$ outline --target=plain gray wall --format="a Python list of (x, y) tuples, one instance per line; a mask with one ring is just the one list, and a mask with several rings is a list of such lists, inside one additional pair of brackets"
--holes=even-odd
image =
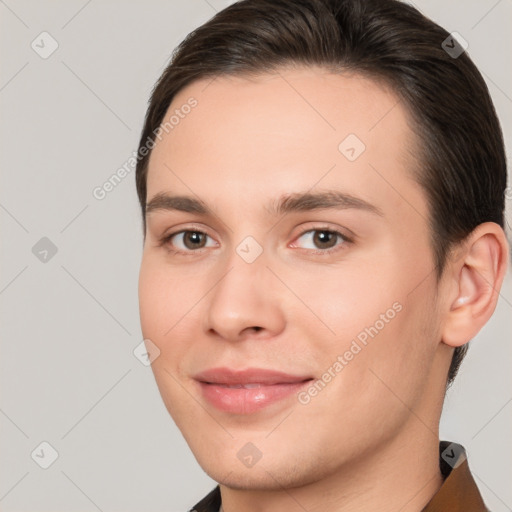
[[(215, 485), (199, 467), (163, 406), (150, 369), (135, 358), (132, 352), (142, 339), (138, 318), (137, 283), (141, 251), (141, 228), (133, 172), (102, 200), (94, 199), (93, 190), (107, 180), (136, 150), (149, 93), (175, 46), (186, 34), (231, 2), (210, 0), (153, 1), (89, 0), (56, 1), (8, 0), (0, 1), (2, 62), (0, 82), (2, 161), (0, 195), (0, 219), (2, 232), (0, 294), (2, 312), (0, 424), (1, 428), (0, 511), (7, 512), (144, 511), (185, 511)], [(448, 397), (442, 422), (442, 438), (461, 442), (468, 448), (470, 463), (487, 503), (494, 512), (512, 509), (512, 429), (511, 343), (512, 284), (509, 272), (495, 316), (474, 341), (461, 372)], [(511, 0), (416, 0), (416, 6), (450, 31), (458, 31), (469, 43), (468, 51), (486, 78), (502, 122), (508, 147), (512, 147)], [(51, 449), (39, 443), (46, 441), (58, 452), (58, 459), (46, 470), (37, 464), (51, 461)], [(55, 42), (59, 44), (55, 52), (47, 57)], [(508, 218), (509, 226), (511, 195), (509, 189)]]

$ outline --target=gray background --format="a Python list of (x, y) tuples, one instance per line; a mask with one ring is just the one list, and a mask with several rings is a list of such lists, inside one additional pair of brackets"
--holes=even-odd
[[(58, 1), (0, 0), (1, 71), (0, 80), (2, 174), (0, 188), (1, 255), (0, 298), (2, 311), (0, 425), (1, 431), (0, 510), (4, 512), (81, 511), (185, 511), (215, 485), (200, 469), (163, 406), (150, 369), (133, 356), (133, 350), (142, 340), (138, 316), (137, 283), (142, 244), (140, 219), (132, 173), (100, 202), (91, 195), (135, 152), (149, 94), (176, 44), (190, 31), (231, 2), (208, 0), (165, 1), (78, 0)], [(509, 273), (494, 317), (475, 340), (455, 384), (448, 396), (442, 421), (442, 438), (462, 442), (469, 450), (470, 464), (487, 503), (494, 512), (512, 510), (512, 428), (511, 344), (512, 281)], [(510, 149), (512, 132), (511, 20), (512, 0), (416, 0), (418, 8), (451, 31), (458, 31), (469, 43), (468, 51), (487, 79)], [(47, 51), (52, 41), (38, 37), (45, 30), (58, 42), (58, 49), (45, 60), (31, 48), (32, 40)], [(51, 444), (60, 455), (48, 469), (42, 469), (30, 455), (37, 447), (35, 460), (49, 460), (50, 451), (38, 447), (43, 440)], [(49, 238), (58, 251), (44, 256), (45, 242), (33, 248), (43, 236)], [(507, 218), (510, 226), (512, 195), (509, 190)]]

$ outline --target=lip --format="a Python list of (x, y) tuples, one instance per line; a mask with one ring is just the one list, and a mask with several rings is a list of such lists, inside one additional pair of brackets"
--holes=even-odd
[(199, 383), (203, 397), (216, 408), (224, 412), (235, 414), (250, 414), (258, 411), (272, 404), (283, 400), (298, 392), (301, 388), (305, 386), (312, 380), (312, 376), (298, 376), (272, 370), (255, 368), (250, 368), (243, 370), (236, 370), (223, 367), (209, 369), (194, 376), (195, 380)]

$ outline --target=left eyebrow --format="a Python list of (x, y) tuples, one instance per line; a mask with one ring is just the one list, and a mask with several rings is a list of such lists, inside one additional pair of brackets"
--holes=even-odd
[(357, 209), (366, 211), (383, 217), (385, 215), (380, 208), (360, 198), (338, 191), (326, 191), (328, 192), (310, 193), (294, 193), (281, 196), (278, 200), (271, 202), (267, 210), (273, 215), (282, 215), (288, 213), (302, 211), (309, 211), (319, 209)]

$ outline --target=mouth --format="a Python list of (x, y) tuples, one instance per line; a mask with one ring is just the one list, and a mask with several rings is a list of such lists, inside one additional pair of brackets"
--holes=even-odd
[(283, 402), (292, 395), (297, 393), (314, 378), (310, 376), (299, 376), (271, 370), (254, 368), (243, 370), (234, 370), (227, 368), (214, 368), (198, 374), (193, 378), (198, 382), (203, 397), (216, 408), (226, 413), (247, 415), (258, 411), (278, 402)]

